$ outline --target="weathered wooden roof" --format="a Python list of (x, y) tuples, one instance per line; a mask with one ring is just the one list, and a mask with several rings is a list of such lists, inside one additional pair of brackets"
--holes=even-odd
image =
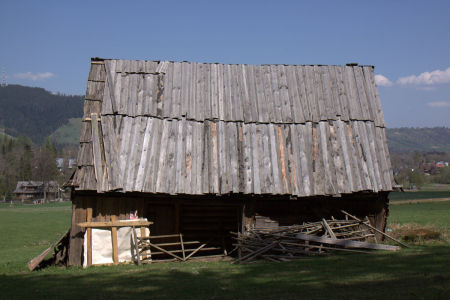
[[(29, 180), (31, 181), (18, 181), (16, 187), (16, 189), (12, 192), (15, 194), (33, 194), (42, 193), (44, 188), (44, 182), (40, 181), (33, 181)], [(49, 191), (53, 192), (58, 191), (59, 187), (58, 183), (55, 181), (49, 181), (45, 183)]]
[(87, 88), (77, 170), (73, 179), (76, 189), (85, 190), (182, 194), (225, 194), (229, 193), (293, 195), (298, 196), (331, 195), (361, 191), (388, 191), (392, 189), (393, 177), (386, 142), (383, 116), (371, 66), (302, 66), (268, 65), (258, 66), (146, 61), (102, 60), (92, 62)]

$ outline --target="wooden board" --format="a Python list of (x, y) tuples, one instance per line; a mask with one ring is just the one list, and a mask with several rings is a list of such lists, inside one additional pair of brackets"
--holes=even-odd
[(396, 251), (401, 249), (397, 246), (386, 245), (382, 244), (376, 244), (372, 243), (355, 241), (347, 240), (342, 240), (324, 237), (320, 237), (301, 233), (296, 233), (296, 237), (303, 240), (327, 244), (332, 245), (336, 245), (341, 246), (347, 248), (361, 248), (366, 249), (383, 250)]

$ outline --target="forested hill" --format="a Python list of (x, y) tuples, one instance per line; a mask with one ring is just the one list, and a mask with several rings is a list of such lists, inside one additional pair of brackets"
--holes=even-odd
[(14, 136), (26, 136), (30, 138), (36, 143), (41, 143), (44, 139), (58, 128), (67, 123), (69, 118), (78, 118), (82, 117), (83, 111), (83, 96), (70, 96), (50, 93), (42, 88), (30, 87), (15, 85), (9, 85), (5, 87), (0, 87), (0, 129), (4, 129), (7, 134)]
[(440, 151), (450, 151), (450, 128), (442, 127), (433, 127), (431, 128), (389, 128), (386, 130), (388, 145), (391, 152), (421, 151), (425, 152)]

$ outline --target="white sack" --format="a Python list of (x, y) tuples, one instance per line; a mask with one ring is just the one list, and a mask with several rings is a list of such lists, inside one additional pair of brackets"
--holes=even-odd
[[(112, 264), (113, 260), (112, 247), (111, 230), (110, 228), (104, 229), (92, 228), (92, 265), (105, 264)], [(134, 261), (136, 257), (135, 256), (133, 234), (133, 227), (119, 227), (117, 230), (118, 254), (119, 262), (127, 262)], [(84, 242), (83, 267), (87, 267), (87, 230), (84, 237)], [(140, 228), (136, 228), (136, 233), (139, 238), (140, 236)], [(145, 236), (149, 236), (149, 229), (146, 228)]]

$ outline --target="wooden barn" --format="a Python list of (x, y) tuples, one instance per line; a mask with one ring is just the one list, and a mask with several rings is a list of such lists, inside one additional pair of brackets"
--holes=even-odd
[(394, 183), (385, 134), (385, 124), (375, 83), (373, 67), (354, 64), (343, 66), (305, 65), (242, 65), (157, 61), (138, 61), (103, 59), (93, 59), (88, 79), (77, 168), (71, 180), (73, 209), (69, 253), (69, 265), (82, 264), (84, 228), (77, 225), (82, 222), (124, 220), (133, 215), (151, 220), (150, 235), (182, 233), (185, 238), (204, 241), (230, 250), (230, 231), (244, 231), (250, 227), (296, 224), (332, 216), (339, 217), (341, 208), (359, 216), (369, 216), (371, 224), (384, 231), (388, 207), (388, 194)]

